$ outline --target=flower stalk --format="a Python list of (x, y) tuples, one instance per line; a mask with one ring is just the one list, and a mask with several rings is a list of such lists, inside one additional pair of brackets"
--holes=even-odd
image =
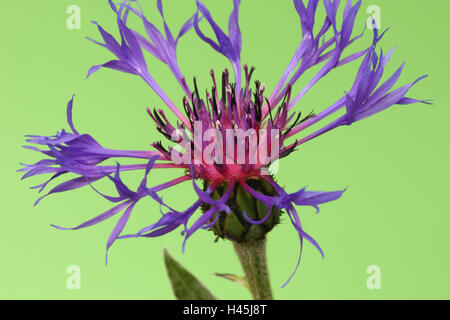
[(259, 240), (252, 240), (238, 243), (238, 242), (233, 241), (234, 248), (237, 254), (244, 271), (249, 288), (254, 300), (272, 300), (273, 298), (268, 271), (266, 255), (266, 239), (264, 238)]

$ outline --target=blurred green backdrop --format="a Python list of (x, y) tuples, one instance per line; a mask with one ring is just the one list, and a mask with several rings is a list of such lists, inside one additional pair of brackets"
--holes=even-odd
[[(19, 182), (18, 162), (30, 163), (39, 159), (37, 155), (21, 148), (25, 134), (52, 134), (66, 126), (65, 107), (72, 94), (76, 93), (74, 116), (79, 132), (89, 132), (105, 146), (118, 149), (146, 149), (155, 140), (161, 139), (144, 109), (163, 105), (139, 78), (104, 69), (88, 80), (84, 80), (88, 68), (112, 58), (109, 53), (86, 40), (85, 36), (99, 38), (96, 28), (89, 22), (94, 19), (116, 34), (115, 19), (106, 0), (48, 0), (3, 3), (0, 21), (3, 41), (0, 54), (1, 74), (1, 102), (2, 170), (1, 193), (2, 201), (0, 287), (0, 299), (173, 299), (172, 293), (163, 267), (162, 248), (166, 245), (172, 254), (223, 299), (246, 299), (250, 297), (244, 288), (213, 276), (214, 272), (242, 273), (230, 244), (222, 241), (215, 243), (213, 234), (202, 230), (190, 238), (186, 254), (181, 254), (182, 237), (176, 232), (159, 239), (118, 241), (110, 251), (108, 267), (104, 262), (106, 240), (116, 221), (107, 221), (93, 228), (75, 232), (65, 232), (52, 229), (49, 224), (73, 226), (110, 208), (111, 204), (100, 198), (89, 188), (50, 197), (35, 208), (31, 207), (38, 194), (28, 188), (43, 179)], [(291, 191), (306, 185), (312, 189), (329, 190), (350, 186), (344, 197), (335, 203), (323, 206), (319, 216), (310, 208), (300, 211), (306, 231), (313, 235), (325, 251), (325, 261), (311, 245), (306, 244), (300, 270), (285, 289), (280, 288), (295, 266), (298, 253), (298, 237), (287, 219), (269, 235), (268, 247), (269, 264), (275, 296), (279, 299), (383, 299), (450, 298), (450, 259), (449, 134), (449, 48), (446, 32), (450, 2), (443, 0), (429, 2), (401, 0), (364, 0), (356, 26), (356, 32), (362, 30), (369, 15), (366, 11), (370, 4), (380, 6), (382, 28), (391, 27), (381, 44), (385, 51), (396, 45), (396, 51), (387, 70), (391, 73), (406, 59), (406, 68), (399, 83), (405, 84), (424, 74), (431, 76), (411, 90), (410, 96), (434, 100), (434, 106), (418, 105), (394, 108), (352, 126), (339, 129), (303, 146), (293, 155), (281, 162), (278, 180)], [(243, 61), (257, 67), (256, 77), (272, 88), (277, 81), (300, 41), (300, 24), (291, 0), (271, 1), (243, 0), (240, 19), (243, 35)], [(203, 88), (210, 86), (208, 71), (214, 67), (218, 73), (228, 64), (219, 54), (214, 53), (191, 32), (179, 43), (179, 63), (188, 80), (197, 75)], [(334, 71), (316, 86), (297, 106), (305, 111), (322, 110), (351, 87), (358, 63)], [(166, 16), (174, 31), (195, 11), (195, 1), (164, 0)], [(159, 206), (147, 199), (137, 207), (125, 231), (132, 232), (155, 221), (159, 215)], [(165, 67), (151, 59), (152, 74), (175, 102), (181, 102), (182, 93)], [(192, 201), (192, 186), (187, 183), (164, 194), (165, 199), (180, 210)], [(222, 26), (226, 25), (232, 1), (204, 0)], [(70, 290), (66, 287), (67, 269), (71, 264), (81, 267), (81, 290)], [(81, 30), (69, 30), (66, 26), (68, 5), (78, 5), (81, 9)], [(368, 290), (366, 268), (374, 264), (381, 268), (381, 290)], [(142, 5), (148, 16), (159, 22), (154, 0), (143, 0)], [(155, 184), (174, 174), (166, 171), (153, 172), (151, 182)], [(353, 50), (367, 46), (372, 35), (368, 32)], [(141, 174), (128, 176), (127, 181), (137, 182)]]

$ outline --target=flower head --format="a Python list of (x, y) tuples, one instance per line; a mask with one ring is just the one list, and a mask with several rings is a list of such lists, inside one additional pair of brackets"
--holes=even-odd
[[(375, 27), (371, 44), (364, 50), (344, 56), (343, 51), (363, 34), (353, 35), (354, 23), (362, 1), (344, 3), (342, 23), (338, 23), (339, 0), (309, 0), (306, 6), (302, 0), (293, 0), (302, 28), (301, 42), (275, 88), (271, 91), (259, 81), (252, 82), (256, 69), (241, 64), (242, 37), (239, 22), (240, 0), (234, 0), (227, 32), (220, 28), (205, 5), (197, 0), (197, 11), (185, 23), (175, 39), (166, 21), (161, 0), (157, 0), (157, 8), (163, 20), (163, 32), (147, 19), (137, 1), (109, 2), (116, 18), (120, 36), (119, 41), (96, 23), (103, 42), (90, 40), (114, 53), (115, 59), (90, 68), (88, 77), (104, 67), (136, 75), (141, 78), (155, 91), (177, 120), (173, 122), (163, 109), (147, 110), (158, 130), (167, 140), (166, 146), (160, 142), (154, 143), (152, 150), (135, 151), (110, 149), (102, 146), (91, 136), (77, 132), (72, 120), (73, 97), (67, 106), (67, 115), (70, 132), (64, 130), (53, 136), (29, 136), (27, 148), (43, 153), (47, 158), (32, 165), (24, 165), (24, 178), (49, 173), (54, 174), (45, 182), (35, 187), (42, 193), (49, 183), (71, 172), (79, 176), (55, 185), (46, 195), (72, 190), (89, 185), (104, 198), (116, 204), (112, 209), (70, 230), (89, 227), (124, 211), (107, 242), (107, 249), (118, 239), (137, 237), (150, 238), (165, 235), (181, 226), (184, 237), (183, 250), (187, 239), (199, 229), (212, 229), (217, 236), (239, 242), (262, 238), (278, 223), (281, 215), (286, 213), (299, 237), (301, 251), (305, 239), (314, 245), (323, 256), (322, 250), (314, 239), (304, 231), (296, 206), (312, 206), (319, 212), (319, 205), (340, 198), (344, 191), (324, 192), (308, 191), (304, 188), (289, 194), (276, 182), (270, 167), (278, 160), (289, 155), (304, 143), (340, 126), (349, 125), (393, 106), (428, 102), (405, 97), (410, 88), (422, 78), (392, 91), (402, 71), (403, 65), (383, 83), (380, 79), (394, 50), (385, 54), (377, 49), (382, 36)], [(219, 77), (211, 70), (211, 89), (202, 95), (195, 77), (191, 88), (182, 73), (177, 61), (177, 45), (182, 36), (192, 28), (207, 45), (230, 60), (233, 75), (226, 69)], [(295, 106), (312, 87), (333, 70), (350, 63), (358, 63), (359, 67), (353, 84), (342, 97), (317, 114), (294, 111)], [(132, 235), (121, 235), (136, 203), (149, 196), (161, 205), (162, 218)], [(167, 65), (184, 91), (183, 104), (176, 104), (168, 97), (152, 75), (144, 54), (144, 50)], [(184, 210), (175, 210), (159, 197), (158, 192), (190, 180), (198, 198)], [(174, 169), (180, 172), (179, 177), (160, 185), (147, 187), (147, 177), (152, 169)], [(144, 177), (136, 192), (128, 188), (120, 178), (121, 172), (143, 170)], [(93, 187), (93, 183), (104, 178), (109, 179), (117, 189), (118, 196), (106, 196)], [(344, 114), (305, 137), (293, 139), (308, 128), (340, 111), (345, 110)], [(293, 86), (309, 69), (320, 65), (319, 70), (299, 92), (294, 92)], [(141, 34), (128, 27), (127, 20), (132, 13), (142, 21), (146, 34)], [(144, 161), (129, 165), (104, 165), (105, 160), (127, 158)], [(317, 29), (316, 12), (320, 2), (324, 5), (326, 16), (324, 21)], [(208, 24), (215, 36), (215, 40), (206, 36), (202, 29)], [(201, 187), (196, 183), (200, 180), (204, 183)]]

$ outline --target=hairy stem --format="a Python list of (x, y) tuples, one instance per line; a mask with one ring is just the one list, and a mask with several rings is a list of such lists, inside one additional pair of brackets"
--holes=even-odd
[(239, 243), (237, 242), (233, 242), (235, 250), (238, 256), (245, 273), (248, 284), (252, 295), (255, 300), (271, 300), (273, 299), (268, 272), (266, 254), (266, 242), (265, 238), (260, 240), (252, 240)]

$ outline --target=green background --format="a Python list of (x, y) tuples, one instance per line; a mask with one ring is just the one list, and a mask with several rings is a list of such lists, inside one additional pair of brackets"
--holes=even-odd
[[(242, 273), (229, 242), (214, 243), (212, 233), (200, 231), (189, 240), (186, 253), (181, 255), (182, 238), (177, 231), (162, 238), (119, 241), (111, 248), (108, 267), (104, 264), (106, 240), (116, 221), (117, 217), (87, 230), (68, 232), (51, 229), (50, 223), (71, 227), (110, 208), (111, 204), (100, 198), (89, 188), (50, 197), (35, 208), (31, 207), (38, 194), (27, 188), (40, 182), (42, 178), (19, 182), (18, 162), (30, 163), (39, 160), (39, 156), (21, 148), (25, 134), (52, 134), (66, 126), (65, 107), (72, 94), (76, 93), (74, 120), (80, 132), (90, 133), (107, 148), (144, 150), (160, 138), (145, 111), (146, 107), (161, 107), (163, 102), (137, 77), (104, 69), (88, 80), (83, 80), (89, 67), (107, 61), (112, 55), (87, 41), (84, 36), (99, 38), (95, 26), (88, 22), (95, 19), (108, 30), (116, 32), (114, 16), (106, 0), (4, 2), (0, 19), (2, 39), (0, 88), (2, 153), (1, 195), (2, 211), (0, 239), (0, 299), (173, 299), (162, 261), (162, 247), (167, 246), (174, 257), (197, 275), (221, 299), (247, 299), (250, 295), (240, 286), (214, 276), (214, 272)], [(390, 75), (405, 59), (408, 63), (398, 84), (407, 84), (425, 73), (431, 76), (410, 90), (410, 96), (434, 100), (434, 106), (420, 105), (396, 107), (349, 127), (343, 127), (304, 145), (281, 163), (277, 180), (291, 192), (306, 185), (313, 190), (332, 190), (350, 187), (341, 200), (323, 206), (319, 215), (309, 208), (301, 210), (304, 227), (321, 245), (326, 256), (324, 261), (310, 244), (306, 244), (300, 270), (285, 289), (280, 288), (294, 268), (298, 253), (298, 238), (287, 219), (269, 235), (268, 246), (269, 265), (275, 297), (281, 299), (450, 299), (449, 214), (450, 161), (449, 140), (449, 51), (447, 25), (450, 3), (446, 1), (373, 0), (364, 2), (354, 32), (362, 30), (368, 17), (365, 9), (374, 3), (380, 7), (382, 28), (391, 27), (381, 44), (384, 49), (398, 47), (387, 69)], [(243, 61), (257, 67), (256, 77), (273, 88), (300, 41), (300, 26), (292, 1), (267, 1), (243, 0), (240, 19), (243, 36)], [(181, 69), (188, 79), (198, 76), (201, 88), (210, 87), (208, 71), (213, 67), (218, 73), (227, 65), (225, 59), (213, 52), (191, 32), (181, 41), (178, 52)], [(296, 107), (302, 111), (323, 110), (350, 88), (357, 68), (357, 63), (333, 72), (318, 84)], [(147, 198), (135, 210), (125, 231), (132, 232), (159, 219), (159, 207)], [(194, 1), (165, 0), (166, 17), (174, 31), (194, 12)], [(182, 92), (166, 68), (153, 59), (150, 64), (152, 73), (175, 103), (181, 102)], [(163, 193), (164, 199), (180, 210), (193, 200), (192, 186), (188, 183)], [(204, 0), (221, 25), (225, 27), (232, 1)], [(66, 29), (67, 7), (73, 4), (80, 6), (82, 15), (81, 30)], [(70, 264), (81, 267), (81, 290), (70, 290), (66, 288), (67, 268)], [(377, 264), (381, 269), (381, 290), (368, 290), (366, 268)], [(151, 185), (175, 177), (174, 172), (154, 170), (151, 177)], [(153, 0), (141, 2), (149, 17), (160, 23)], [(367, 46), (372, 35), (368, 32), (352, 50)], [(136, 184), (143, 173), (128, 175), (126, 181)], [(110, 186), (99, 184), (105, 192), (111, 191)], [(322, 4), (318, 21), (323, 19)], [(296, 88), (307, 81), (309, 73)]]

